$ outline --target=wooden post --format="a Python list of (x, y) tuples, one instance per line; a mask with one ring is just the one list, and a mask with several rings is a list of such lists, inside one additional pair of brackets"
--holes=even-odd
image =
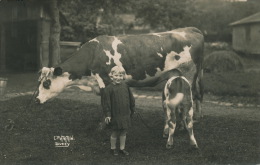
[(6, 42), (5, 39), (5, 27), (3, 23), (1, 27), (0, 25), (1, 32), (0, 33), (0, 72), (5, 72), (6, 70), (6, 54), (5, 47), (6, 49), (5, 45), (6, 47), (5, 42)]

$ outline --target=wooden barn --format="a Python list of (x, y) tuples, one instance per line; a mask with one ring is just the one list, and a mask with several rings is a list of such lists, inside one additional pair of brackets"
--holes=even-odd
[(241, 52), (247, 54), (260, 55), (260, 12), (255, 14), (237, 21), (230, 24), (231, 27), (232, 25), (232, 46), (235, 51)]
[[(51, 45), (56, 44), (53, 33), (53, 22), (50, 17), (50, 5), (52, 10), (56, 10), (51, 12), (53, 15), (53, 12), (58, 12), (58, 14), (63, 16), (61, 21), (66, 21), (66, 19), (61, 12), (55, 9), (54, 4), (52, 4), (58, 1), (52, 0), (46, 1), (42, 0), (42, 1), (33, 0), (29, 1), (9, 0), (0, 0), (0, 72), (13, 71), (34, 71), (39, 69), (44, 66), (51, 66), (55, 65), (55, 63), (66, 60), (79, 47), (81, 43), (79, 42), (61, 42), (60, 43), (58, 39), (60, 49), (58, 50), (51, 49)], [(54, 52), (52, 51), (57, 51), (58, 57), (50, 55)]]
[(7, 70), (14, 71), (25, 71), (38, 70), (42, 66), (48, 66), (49, 47), (50, 25), (50, 18), (46, 12), (45, 13), (44, 6), (39, 3), (24, 3), (27, 1), (2, 1), (0, 5), (0, 71), (3, 72)]

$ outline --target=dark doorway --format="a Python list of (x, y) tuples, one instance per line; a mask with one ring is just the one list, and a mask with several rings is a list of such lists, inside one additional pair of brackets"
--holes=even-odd
[(37, 22), (35, 21), (18, 21), (20, 22), (15, 22), (7, 23), (6, 26), (6, 64), (7, 70), (16, 71), (33, 71), (37, 70), (37, 59), (38, 61), (37, 52)]

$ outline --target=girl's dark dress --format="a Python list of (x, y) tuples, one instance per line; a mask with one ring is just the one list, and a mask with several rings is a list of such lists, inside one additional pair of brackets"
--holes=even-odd
[(134, 112), (135, 102), (133, 95), (129, 88), (126, 84), (122, 82), (121, 84), (114, 84), (112, 83), (107, 86), (104, 90), (103, 99), (102, 105), (104, 113), (106, 117), (111, 117), (111, 123), (112, 129), (126, 129), (130, 127), (131, 125), (131, 121), (130, 116), (131, 112)]

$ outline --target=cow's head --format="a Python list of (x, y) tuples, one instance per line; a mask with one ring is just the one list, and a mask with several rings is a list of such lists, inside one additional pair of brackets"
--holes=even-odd
[(62, 72), (61, 68), (51, 68), (43, 67), (41, 71), (40, 72), (39, 82), (38, 95), (36, 98), (36, 103), (40, 103), (42, 104), (58, 95), (67, 88), (74, 86), (77, 86), (82, 89), (86, 91), (93, 91), (97, 94), (99, 94), (99, 89), (97, 81), (94, 78), (90, 76), (80, 79), (74, 75), (67, 72), (62, 73)]

